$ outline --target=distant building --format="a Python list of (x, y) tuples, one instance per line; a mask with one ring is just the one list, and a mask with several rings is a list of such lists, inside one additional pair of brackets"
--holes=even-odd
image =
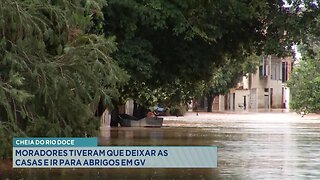
[(244, 77), (242, 79), (236, 86), (236, 87), (229, 90), (229, 93), (223, 96), (221, 95), (215, 98), (213, 104), (213, 111), (217, 111), (230, 110), (234, 111), (253, 110), (261, 109), (280, 108), (289, 108), (290, 92), (289, 88), (286, 86), (286, 82), (289, 78), (289, 75), (292, 69), (294, 59), (290, 57), (284, 58), (279, 58), (275, 56), (268, 55), (262, 57), (259, 67), (257, 67), (256, 73), (251, 73)]

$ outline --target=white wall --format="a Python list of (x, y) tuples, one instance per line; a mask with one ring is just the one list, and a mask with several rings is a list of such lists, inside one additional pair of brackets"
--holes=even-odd
[(240, 111), (244, 110), (244, 96), (246, 96), (246, 107), (248, 110), (249, 104), (249, 90), (236, 90), (235, 93), (235, 111)]
[(285, 87), (284, 92), (284, 100), (286, 108), (286, 109), (290, 109), (289, 102), (290, 104), (290, 89), (287, 87)]
[(132, 116), (133, 115), (134, 101), (132, 100), (128, 100), (125, 105), (125, 113)]
[(225, 110), (225, 96), (223, 95), (219, 95), (219, 111), (221, 111)]
[(246, 75), (248, 76), (244, 76), (243, 79), (243, 89), (249, 89), (249, 77), (248, 79), (249, 74)]

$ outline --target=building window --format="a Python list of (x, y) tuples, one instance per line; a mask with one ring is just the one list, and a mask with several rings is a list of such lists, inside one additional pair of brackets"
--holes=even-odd
[(288, 79), (288, 62), (282, 62), (282, 82), (286, 82)]
[(268, 75), (267, 70), (269, 70), (267, 66), (267, 59), (266, 58), (262, 58), (262, 61), (260, 62), (261, 64), (259, 66), (259, 77), (262, 78)]
[(285, 82), (286, 80), (286, 71), (285, 64), (287, 63), (283, 62), (282, 63), (282, 82)]
[(271, 67), (271, 79), (274, 80), (281, 80), (281, 78), (280, 74), (281, 70), (280, 71), (281, 66), (280, 66), (279, 62), (272, 62)]
[(278, 76), (280, 81), (282, 81), (282, 63), (279, 63), (278, 70)]
[(260, 65), (259, 68), (259, 77), (261, 78), (263, 75), (263, 65)]

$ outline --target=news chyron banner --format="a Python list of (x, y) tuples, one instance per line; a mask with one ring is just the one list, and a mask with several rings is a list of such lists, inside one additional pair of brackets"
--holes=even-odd
[(217, 146), (97, 146), (97, 138), (13, 138), (13, 168), (217, 168)]

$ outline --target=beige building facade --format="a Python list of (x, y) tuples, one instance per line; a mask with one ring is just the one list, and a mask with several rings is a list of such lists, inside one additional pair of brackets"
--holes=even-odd
[(286, 86), (286, 82), (289, 78), (289, 75), (292, 69), (294, 59), (290, 57), (285, 58), (281, 58), (274, 56), (269, 55), (261, 57), (260, 64), (255, 73), (248, 74), (247, 76), (243, 77), (241, 81), (237, 84), (235, 88), (230, 89), (228, 94), (219, 96), (214, 99), (213, 107), (213, 111), (222, 111), (226, 110), (237, 111), (254, 111), (260, 109), (268, 109), (289, 108), (290, 92), (289, 88)]

